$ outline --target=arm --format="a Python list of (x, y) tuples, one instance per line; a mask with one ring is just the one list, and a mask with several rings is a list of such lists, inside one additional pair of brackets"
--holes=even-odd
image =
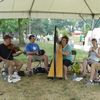
[(3, 60), (5, 59), (0, 56), (0, 60), (4, 61)]
[(100, 59), (100, 48), (98, 48), (97, 58), (98, 56)]
[(93, 47), (91, 47), (88, 53), (88, 57), (90, 57), (92, 50), (93, 52), (92, 48)]
[(64, 48), (66, 49), (62, 52), (63, 55), (68, 56), (71, 52), (72, 50), (70, 46), (68, 48)]
[(70, 54), (69, 53), (67, 50), (66, 52), (62, 52), (62, 54), (66, 56)]
[(25, 54), (30, 55), (38, 55), (38, 52), (28, 52)]
[(19, 51), (13, 54), (14, 57), (18, 56), (23, 53), (23, 51)]

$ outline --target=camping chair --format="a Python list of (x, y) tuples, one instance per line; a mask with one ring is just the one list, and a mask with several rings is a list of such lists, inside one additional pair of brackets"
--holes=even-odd
[(33, 59), (32, 63), (33, 62), (37, 64), (33, 65), (33, 68), (41, 67), (42, 65), (42, 60)]
[(71, 53), (72, 53), (73, 61), (72, 62), (74, 63), (76, 59), (76, 53), (77, 55), (76, 50), (72, 50)]
[[(33, 65), (33, 68), (41, 67), (42, 63), (42, 61), (40, 60), (36, 60), (38, 59), (33, 58), (32, 62), (36, 63), (37, 64)], [(26, 52), (24, 50), (23, 54), (27, 56)], [(27, 70), (27, 69), (26, 68), (26, 70)]]
[[(37, 64), (32, 67), (34, 68), (41, 67), (42, 66), (42, 62), (44, 61), (40, 60), (39, 60), (35, 58), (34, 59), (34, 55), (33, 58), (32, 62), (37, 63)], [(41, 55), (40, 53), (45, 53), (45, 51), (44, 50), (40, 50), (39, 53)], [(27, 56), (26, 51), (24, 51), (23, 54)]]
[(80, 65), (76, 60), (76, 53), (77, 55), (76, 50), (72, 50), (73, 62), (72, 67), (71, 67), (73, 72), (77, 74), (79, 74), (80, 70)]
[(41, 60), (36, 60), (38, 59), (33, 58), (32, 63), (32, 68), (31, 73), (29, 72), (27, 68), (26, 69), (26, 73), (28, 76), (32, 76), (32, 74), (36, 74), (35, 69), (39, 68), (40, 66), (41, 68), (42, 62)]
[(76, 50), (72, 50), (71, 52), (72, 56), (72, 65), (69, 66), (69, 71), (73, 69), (72, 67), (73, 65), (76, 61)]

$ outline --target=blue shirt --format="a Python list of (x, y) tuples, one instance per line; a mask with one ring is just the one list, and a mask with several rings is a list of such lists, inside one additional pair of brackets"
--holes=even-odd
[(38, 44), (34, 43), (30, 43), (26, 45), (25, 49), (26, 53), (29, 52), (38, 52), (40, 49)]
[(71, 54), (72, 50), (72, 49), (70, 45), (68, 44), (61, 50), (64, 52), (68, 51), (70, 53), (66, 56), (67, 55), (63, 55), (63, 60), (67, 59), (71, 61), (73, 60), (72, 57), (72, 52)]

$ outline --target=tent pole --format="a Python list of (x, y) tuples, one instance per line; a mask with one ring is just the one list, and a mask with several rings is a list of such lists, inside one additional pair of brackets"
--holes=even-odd
[(31, 34), (32, 33), (31, 26), (31, 14), (29, 14), (29, 23), (28, 30), (28, 34)]
[(92, 22), (91, 29), (93, 30), (95, 26), (95, 21), (94, 14), (92, 14)]
[(54, 39), (54, 79), (56, 79), (56, 44), (57, 40), (56, 42), (57, 34), (57, 26), (55, 26), (55, 30)]
[(18, 20), (18, 27), (19, 39), (19, 43), (20, 45), (24, 45), (25, 44), (23, 36), (22, 25), (21, 24), (23, 20), (24, 19), (20, 18)]
[(29, 10), (29, 29), (28, 30), (29, 34), (32, 34), (31, 21), (31, 14), (33, 6), (35, 2), (35, 0), (33, 0), (31, 6)]
[(86, 21), (83, 17), (82, 15), (79, 15), (82, 19), (88, 26), (91, 30), (91, 27)]
[(96, 26), (98, 23), (100, 19), (100, 17), (99, 17), (94, 26)]

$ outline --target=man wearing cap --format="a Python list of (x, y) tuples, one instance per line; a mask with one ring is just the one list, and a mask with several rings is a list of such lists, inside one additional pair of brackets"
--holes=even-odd
[[(13, 53), (13, 48), (9, 48), (10, 44), (12, 44), (11, 41), (12, 43), (11, 39), (13, 38), (9, 35), (6, 35), (3, 37), (4, 41), (1, 45), (0, 43), (0, 61), (3, 61), (8, 67), (8, 81), (9, 83), (13, 82), (17, 82), (17, 81), (21, 80), (20, 76), (18, 76), (17, 71), (19, 71), (23, 64), (19, 61), (14, 60), (13, 55), (14, 57), (15, 53)], [(22, 53), (20, 52), (15, 54), (19, 55), (19, 53)]]
[(30, 35), (29, 38), (30, 43), (27, 44), (25, 50), (28, 57), (27, 67), (28, 73), (29, 71), (29, 76), (33, 75), (32, 74), (32, 67), (31, 69), (32, 63), (33, 58), (34, 59), (39, 60), (43, 60), (44, 62), (44, 66), (47, 71), (48, 69), (48, 56), (44, 54), (45, 55), (39, 55), (40, 48), (39, 47), (37, 43), (35, 43), (36, 37), (34, 35)]

